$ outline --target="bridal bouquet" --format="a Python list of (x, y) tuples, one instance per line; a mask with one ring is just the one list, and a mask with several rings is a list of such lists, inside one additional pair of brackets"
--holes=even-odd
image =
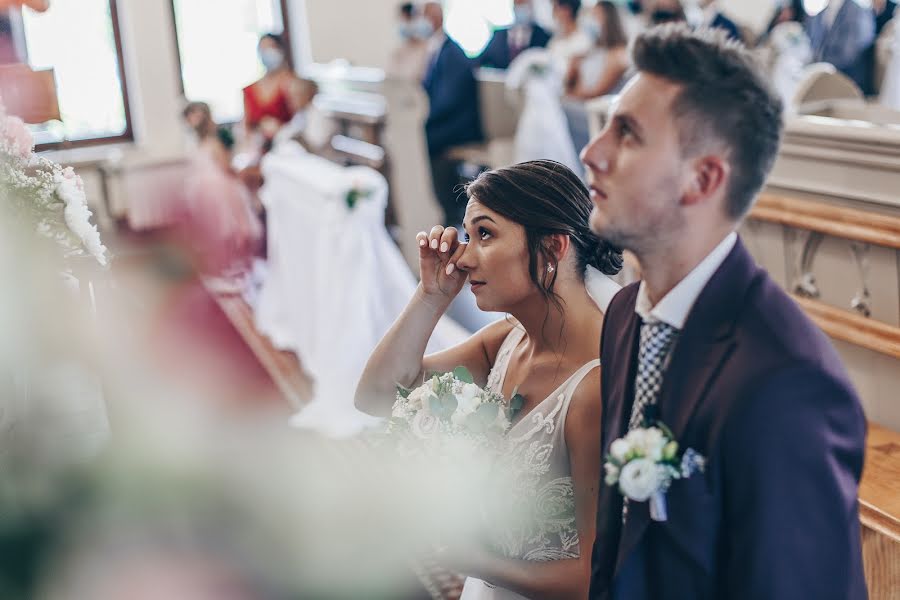
[(474, 384), (472, 375), (463, 367), (459, 367), (452, 372), (434, 375), (420, 386), (412, 390), (399, 387), (388, 428), (389, 435), (409, 436), (421, 441), (434, 441), (442, 438), (461, 437), (476, 441), (498, 441), (510, 426), (510, 411), (501, 395), (485, 390)]
[(6, 210), (12, 218), (29, 220), (39, 235), (51, 239), (61, 246), (65, 256), (88, 255), (94, 257), (101, 265), (106, 266), (108, 262), (107, 250), (102, 243), (96, 227), (90, 222), (91, 212), (88, 207), (82, 179), (70, 168), (65, 168), (33, 153), (34, 144), (31, 134), (23, 121), (17, 117), (6, 114), (5, 108), (0, 101), (0, 210)]

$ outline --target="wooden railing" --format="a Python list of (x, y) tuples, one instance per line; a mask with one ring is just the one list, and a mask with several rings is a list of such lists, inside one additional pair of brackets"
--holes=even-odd
[(821, 202), (782, 197), (770, 194), (762, 194), (750, 215), (751, 218), (836, 237), (900, 250), (900, 218), (856, 209), (828, 205)]
[[(784, 197), (770, 194), (763, 194), (750, 214), (750, 218), (802, 230), (815, 232), (834, 237), (893, 249), (900, 250), (900, 218), (856, 209), (829, 205), (821, 202)], [(900, 359), (900, 328), (845, 310), (833, 307), (821, 301), (794, 295), (794, 298), (819, 327), (831, 337), (883, 354)]]

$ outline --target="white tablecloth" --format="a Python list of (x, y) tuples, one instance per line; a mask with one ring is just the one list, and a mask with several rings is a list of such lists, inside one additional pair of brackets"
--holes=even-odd
[[(306, 152), (296, 143), (284, 143), (266, 157), (261, 165), (266, 184), (259, 194), (267, 210), (268, 238), (268, 270), (255, 307), (256, 326), (279, 347), (295, 351), (315, 381), (315, 398), (293, 419), (296, 425), (314, 428), (333, 435), (349, 435), (375, 421), (353, 408), (353, 397), (357, 381), (374, 347), (407, 304), (416, 286), (415, 278), (383, 225), (387, 196), (387, 182), (377, 171), (366, 167), (344, 167)], [(430, 353), (461, 342), (469, 334), (446, 319), (438, 327), (428, 347)], [(346, 196), (353, 187), (370, 192), (351, 209), (347, 206)]]

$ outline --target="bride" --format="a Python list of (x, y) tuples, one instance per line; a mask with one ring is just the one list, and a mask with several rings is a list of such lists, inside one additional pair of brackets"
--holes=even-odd
[[(543, 159), (483, 173), (467, 187), (464, 242), (455, 228), (436, 227), (419, 235), (421, 281), (411, 301), (371, 355), (356, 392), (357, 408), (377, 416), (389, 416), (397, 384), (414, 388), (427, 373), (449, 371), (460, 365), (468, 368), (478, 384), (510, 398), (515, 390), (526, 398), (507, 435), (517, 456), (536, 456), (519, 482), (522, 498), (546, 500), (559, 511), (539, 522), (523, 523), (520, 530), (506, 532), (490, 549), (466, 550), (463, 557), (455, 557), (453, 567), (467, 575), (462, 599), (549, 598), (583, 598), (588, 594), (601, 463), (599, 346), (603, 312), (619, 286), (607, 277), (621, 269), (622, 255), (592, 234), (588, 225), (592, 204), (586, 189), (574, 173), (560, 164)], [(439, 353), (423, 356), (433, 328), (468, 279), (480, 310), (506, 312), (511, 316), (485, 327), (462, 344)]]

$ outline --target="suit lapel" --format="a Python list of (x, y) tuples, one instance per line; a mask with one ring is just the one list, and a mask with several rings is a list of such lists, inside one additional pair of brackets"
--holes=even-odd
[[(624, 434), (633, 399), (633, 383), (635, 374), (640, 320), (634, 311), (634, 301), (637, 289), (636, 285), (631, 289), (625, 288), (621, 293), (631, 295), (622, 305), (622, 326), (606, 329), (603, 341), (608, 350), (602, 353), (603, 366), (602, 389), (603, 416), (602, 453), (605, 458), (611, 442)], [(616, 563), (615, 549), (619, 544), (621, 529), (622, 498), (617, 489), (601, 482), (601, 489), (597, 520), (598, 540), (602, 541), (595, 553), (597, 581), (610, 582)], [(606, 319), (613, 319), (617, 316), (610, 311), (606, 314)]]
[(609, 391), (608, 403), (604, 408), (609, 416), (609, 426), (605, 432), (605, 442), (604, 452), (608, 452), (608, 445), (625, 434), (633, 400), (633, 385), (637, 367), (637, 358), (639, 338), (640, 319), (633, 309), (633, 303), (630, 303), (627, 321), (620, 339), (616, 344), (616, 356), (626, 357), (625, 368), (619, 368), (613, 373), (606, 371), (606, 376), (614, 375)]
[[(673, 350), (671, 362), (665, 374), (657, 405), (658, 419), (671, 429), (676, 441), (683, 445), (683, 437), (693, 414), (702, 402), (711, 384), (731, 354), (735, 345), (733, 329), (745, 297), (758, 270), (739, 238), (737, 243), (703, 290), (692, 308), (681, 334)], [(619, 546), (615, 570), (616, 574), (640, 540), (650, 523), (649, 502), (629, 503), (629, 510)]]

